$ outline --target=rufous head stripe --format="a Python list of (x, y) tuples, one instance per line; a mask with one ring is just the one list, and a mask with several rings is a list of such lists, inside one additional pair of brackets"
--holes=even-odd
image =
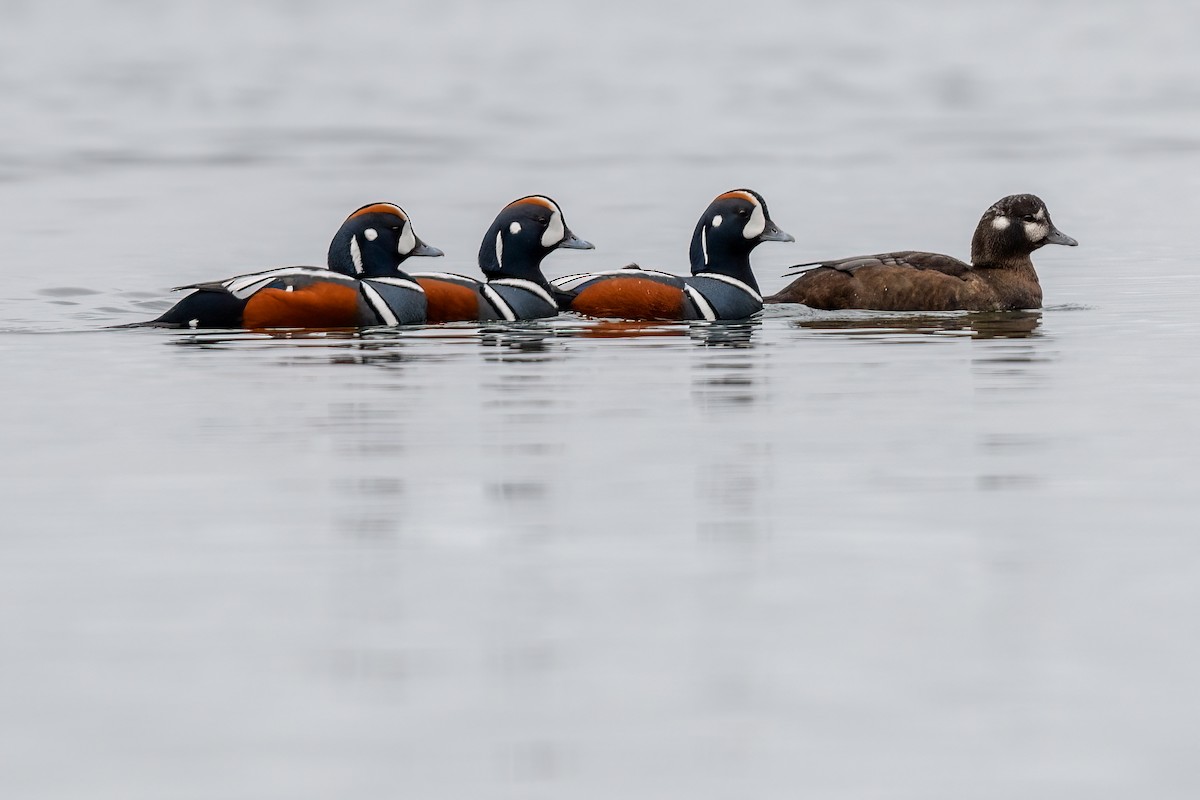
[(521, 198), (510, 203), (506, 208), (511, 208), (520, 205), (527, 204), (541, 206), (553, 212), (559, 210), (555, 203), (551, 200), (543, 196), (530, 196)]
[(382, 213), (395, 215), (407, 221), (408, 217), (400, 207), (390, 203), (373, 203), (375, 204), (366, 205), (352, 213), (347, 219), (351, 219), (362, 216), (375, 213)]
[(716, 200), (728, 199), (743, 199), (755, 205), (759, 205), (759, 200), (753, 195), (748, 192), (741, 190), (734, 190), (722, 194), (717, 197)]

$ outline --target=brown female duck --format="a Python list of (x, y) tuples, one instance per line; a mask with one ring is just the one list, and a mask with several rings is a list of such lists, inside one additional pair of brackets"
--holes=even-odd
[(959, 310), (997, 311), (1042, 307), (1042, 292), (1030, 254), (1045, 244), (1076, 246), (1077, 241), (1056, 229), (1042, 200), (1032, 194), (1006, 196), (984, 212), (972, 239), (970, 265), (947, 255), (913, 251), (904, 251), (803, 264), (800, 276), (777, 294), (764, 298), (764, 303), (800, 303), (819, 309), (871, 309), (901, 311), (915, 310), (926, 311)]

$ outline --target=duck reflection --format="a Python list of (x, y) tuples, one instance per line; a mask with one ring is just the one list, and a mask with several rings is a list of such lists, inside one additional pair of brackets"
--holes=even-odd
[(960, 314), (888, 314), (866, 313), (849, 317), (841, 316), (831, 318), (823, 317), (795, 320), (791, 322), (792, 327), (850, 335), (883, 336), (898, 334), (936, 335), (968, 335), (974, 339), (1021, 339), (1042, 336), (1040, 329), (1042, 311), (1031, 310), (1010, 312), (984, 312)]

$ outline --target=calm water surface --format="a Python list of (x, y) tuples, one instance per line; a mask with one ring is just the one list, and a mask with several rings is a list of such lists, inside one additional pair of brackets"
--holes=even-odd
[[(0, 252), (7, 286), (0, 304), (0, 508), (0, 795), (16, 798), (634, 797), (755, 798), (1191, 798), (1200, 793), (1196, 621), (1200, 606), (1196, 219), (1200, 219), (1200, 12), (1178, 3), (1033, 2), (975, 9), (943, 2), (605, 4), (593, 10), (546, 3), (155, 3), (129, 2), (0, 3)], [(815, 258), (918, 247), (965, 256), (978, 215), (1004, 193), (1037, 192), (1080, 247), (1038, 252), (1047, 308), (1013, 315), (828, 314), (785, 305), (747, 324), (615, 325), (579, 319), (309, 336), (109, 329), (162, 312), (172, 286), (277, 265), (322, 262), (330, 235), (350, 209), (379, 198), (403, 203), (421, 236), (450, 255), (432, 267), (471, 273), (479, 236), (502, 204), (525, 193), (550, 193), (595, 252), (553, 254), (550, 276), (631, 262), (683, 272), (694, 219), (715, 193), (744, 184), (761, 191), (797, 245), (763, 245), (754, 260), (764, 290), (780, 289), (787, 265)]]

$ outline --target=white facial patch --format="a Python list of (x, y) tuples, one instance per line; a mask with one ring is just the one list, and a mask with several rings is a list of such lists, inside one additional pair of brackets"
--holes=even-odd
[(1026, 238), (1031, 242), (1039, 242), (1046, 238), (1049, 234), (1049, 226), (1044, 222), (1027, 222), (1023, 225)]
[(372, 242), (376, 240), (378, 236), (378, 232), (373, 228), (369, 228), (364, 231), (364, 236), (366, 240)]
[(713, 228), (719, 228), (723, 221), (722, 215), (715, 215), (712, 220), (711, 224)]
[(701, 228), (701, 237), (703, 263), (706, 267), (709, 263), (709, 259), (707, 247), (707, 228)]
[(551, 248), (562, 242), (565, 238), (565, 225), (564, 225), (561, 212), (555, 208), (547, 225), (547, 227), (541, 238), (541, 245), (546, 248)]
[(496, 260), (499, 267), (503, 267), (502, 255), (503, 257), (503, 243), (502, 232), (498, 232), (496, 237), (495, 246)]
[(750, 218), (742, 232), (745, 239), (753, 239), (761, 235), (765, 230), (766, 220), (764, 211), (760, 203), (759, 204), (756, 199), (753, 203), (753, 211)]
[(1008, 228), (1010, 224), (1010, 220), (1004, 216), (999, 216), (993, 219), (992, 225), (995, 230), (1002, 231)]
[(1041, 208), (1036, 212), (1035, 217), (1039, 220), (1045, 220), (1045, 208)]
[(356, 236), (352, 236), (349, 248), (350, 256), (356, 272), (360, 274), (363, 272), (363, 262), (359, 244)]
[(406, 222), (403, 227), (403, 232), (398, 241), (397, 250), (400, 255), (405, 256), (412, 252), (416, 245), (416, 238), (411, 224)]
[(520, 223), (515, 221), (510, 224), (509, 229), (510, 233), (514, 235), (521, 233), (522, 227)]

